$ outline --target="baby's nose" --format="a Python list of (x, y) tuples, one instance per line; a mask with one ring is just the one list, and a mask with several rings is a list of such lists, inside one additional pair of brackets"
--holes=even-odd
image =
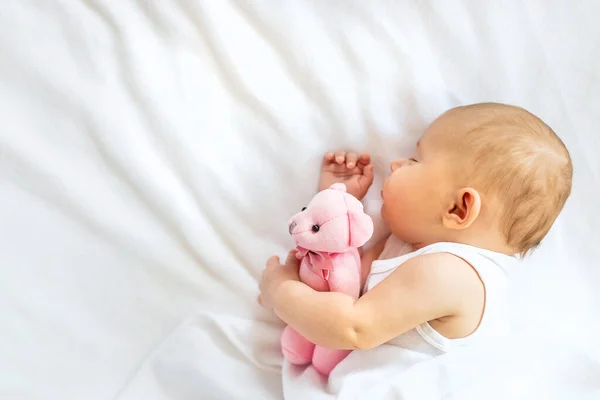
[(396, 159), (390, 163), (390, 171), (393, 172), (397, 169), (401, 167), (402, 167), (405, 162), (405, 159)]
[(296, 222), (292, 222), (291, 224), (290, 222), (289, 229), (289, 234), (292, 235), (293, 233), (294, 228), (297, 226)]

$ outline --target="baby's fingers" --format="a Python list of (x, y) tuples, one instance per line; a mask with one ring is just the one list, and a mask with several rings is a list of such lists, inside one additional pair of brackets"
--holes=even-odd
[(296, 264), (298, 261), (298, 259), (297, 255), (298, 251), (295, 249), (293, 249), (289, 251), (289, 252), (286, 259), (285, 264)]
[(343, 164), (344, 164), (346, 157), (346, 152), (342, 151), (339, 151), (335, 153), (335, 162), (340, 165)]
[(364, 153), (360, 156), (359, 161), (359, 163), (365, 166), (370, 164), (371, 161), (370, 156), (368, 153)]
[(358, 159), (358, 155), (355, 153), (351, 153), (353, 152), (346, 154), (346, 165), (348, 169), (353, 169), (356, 165), (356, 163)]
[(372, 164), (368, 164), (370, 165), (365, 166), (363, 170), (363, 178), (366, 184), (370, 185), (373, 181), (374, 177), (373, 169), (373, 165)]
[(323, 161), (323, 165), (328, 165), (334, 162), (334, 160), (335, 156), (333, 152), (327, 152), (324, 154)]
[(281, 265), (280, 260), (278, 256), (272, 256), (267, 260), (266, 265), (267, 269), (269, 267), (276, 267), (280, 265)]

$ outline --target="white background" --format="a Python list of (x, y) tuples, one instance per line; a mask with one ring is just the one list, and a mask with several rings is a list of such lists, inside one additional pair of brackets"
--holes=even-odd
[[(600, 32), (598, 3), (591, 1), (439, 1), (317, 1), (85, 0), (7, 0), (0, 10), (0, 397), (26, 399), (107, 399), (149, 388), (172, 398), (194, 397), (211, 385), (217, 398), (277, 398), (281, 396), (280, 357), (277, 346), (280, 324), (255, 304), (257, 278), (268, 255), (285, 253), (290, 244), (284, 223), (314, 194), (321, 153), (334, 148), (371, 152), (379, 176), (365, 203), (376, 217), (380, 184), (391, 158), (408, 153), (428, 122), (454, 105), (485, 101), (507, 102), (528, 108), (552, 126), (570, 149), (575, 167), (573, 194), (547, 240), (513, 277), (512, 301), (515, 326), (521, 336), (572, 346), (593, 358), (599, 356), (600, 278), (599, 194)], [(161, 380), (162, 372), (152, 368), (152, 354), (187, 319), (193, 327), (179, 343), (179, 352), (197, 360), (198, 366), (174, 374), (198, 385), (176, 393), (182, 382)]]

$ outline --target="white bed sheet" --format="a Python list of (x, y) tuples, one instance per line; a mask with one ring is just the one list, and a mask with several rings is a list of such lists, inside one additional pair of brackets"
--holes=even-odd
[[(463, 2), (372, 1), (322, 2), (313, 1), (255, 2), (185, 0), (123, 1), (99, 0), (9, 0), (0, 6), (0, 398), (30, 399), (189, 398), (213, 398), (280, 398), (282, 389), (277, 339), (281, 325), (255, 304), (256, 281), (265, 259), (273, 253), (284, 254), (289, 244), (284, 221), (313, 195), (321, 152), (335, 147), (369, 151), (374, 156), (378, 179), (365, 204), (376, 216), (378, 186), (391, 157), (408, 152), (426, 124), (450, 106), (481, 101), (501, 101), (522, 105), (546, 120), (561, 135), (575, 160), (574, 192), (548, 239), (513, 279), (514, 322), (521, 337), (559, 344), (600, 363), (598, 319), (600, 312), (599, 226), (600, 146), (596, 123), (600, 110), (600, 6), (593, 1)], [(174, 354), (165, 370), (163, 354)]]

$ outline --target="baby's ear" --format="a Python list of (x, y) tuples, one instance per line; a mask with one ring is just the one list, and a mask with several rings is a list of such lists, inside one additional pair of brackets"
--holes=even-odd
[(370, 216), (361, 211), (357, 212), (349, 210), (348, 212), (349, 226), (349, 246), (357, 248), (365, 244), (372, 236), (374, 228), (373, 222)]
[(443, 220), (443, 224), (446, 228), (459, 230), (468, 228), (479, 216), (481, 209), (481, 197), (478, 191), (472, 188), (463, 188), (457, 193), (453, 202), (444, 215)]
[(329, 189), (338, 190), (343, 192), (347, 192), (347, 189), (345, 184), (341, 183), (335, 183), (329, 187)]

